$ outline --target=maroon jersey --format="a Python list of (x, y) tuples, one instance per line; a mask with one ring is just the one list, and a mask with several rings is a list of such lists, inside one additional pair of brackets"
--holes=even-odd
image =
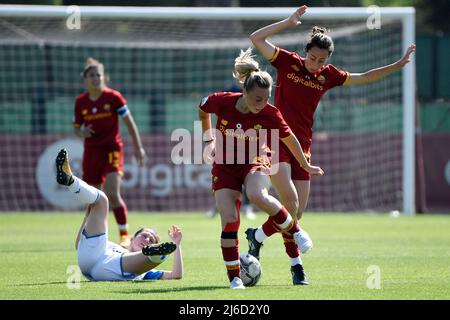
[(85, 146), (118, 146), (122, 144), (119, 128), (119, 123), (118, 116), (123, 110), (127, 110), (126, 101), (121, 94), (117, 91), (109, 88), (105, 88), (100, 96), (96, 101), (92, 101), (89, 97), (89, 92), (84, 92), (76, 98), (73, 126), (78, 128), (82, 125), (89, 126), (90, 124), (93, 131), (92, 137), (84, 139)]
[(280, 48), (276, 48), (276, 52), (270, 61), (277, 70), (277, 87), (275, 95), (275, 105), (281, 112), (284, 118), (300, 142), (305, 142), (311, 145), (314, 113), (322, 96), (324, 95), (326, 91), (336, 86), (343, 85), (348, 79), (349, 73), (342, 70), (330, 64), (326, 65), (314, 74), (308, 72), (304, 65), (305, 59), (296, 53), (287, 51)]
[[(216, 114), (217, 118), (216, 128), (222, 137), (223, 145), (223, 149), (218, 143), (216, 146), (216, 156), (218, 151), (223, 150), (223, 161), (225, 164), (227, 158), (226, 153), (232, 151), (226, 145), (227, 137), (233, 137), (234, 141), (234, 164), (239, 164), (237, 153), (238, 139), (245, 140), (245, 150), (249, 150), (249, 139), (260, 139), (260, 129), (267, 129), (267, 135), (266, 146), (265, 153), (271, 148), (270, 139), (271, 134), (270, 130), (277, 129), (280, 140), (291, 135), (291, 130), (284, 120), (279, 110), (272, 105), (268, 104), (257, 114), (250, 113), (244, 114), (237, 110), (235, 106), (242, 93), (225, 92), (215, 93), (203, 99), (199, 107), (203, 112)], [(245, 154), (245, 163), (253, 163), (254, 159), (250, 159)], [(256, 135), (249, 135), (244, 133), (251, 128)], [(258, 146), (260, 142), (257, 140), (256, 145)]]

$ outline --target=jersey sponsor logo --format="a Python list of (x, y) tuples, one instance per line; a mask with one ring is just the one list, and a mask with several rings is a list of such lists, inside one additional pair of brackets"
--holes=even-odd
[(97, 120), (107, 118), (112, 116), (112, 113), (110, 112), (106, 112), (108, 113), (103, 113), (88, 115), (84, 117), (84, 120), (87, 121)]
[(236, 127), (239, 125), (241, 126), (236, 131), (233, 129), (227, 129), (223, 126), (219, 126), (219, 131), (226, 137), (231, 137), (242, 140), (251, 141), (256, 141), (258, 140), (258, 136), (255, 129), (249, 129), (244, 132), (241, 128), (242, 127), (239, 123)]
[(323, 86), (318, 84), (311, 80), (306, 80), (301, 77), (294, 74), (295, 73), (291, 73), (287, 75), (287, 78), (291, 80), (295, 83), (299, 83), (307, 87), (321, 91), (325, 90), (324, 89)]

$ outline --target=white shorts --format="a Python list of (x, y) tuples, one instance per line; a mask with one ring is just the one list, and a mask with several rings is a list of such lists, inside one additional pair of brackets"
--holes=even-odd
[(78, 264), (83, 274), (87, 279), (97, 281), (106, 281), (129, 280), (133, 279), (136, 275), (128, 273), (124, 273), (122, 267), (122, 257), (126, 251), (117, 245), (113, 244), (108, 241), (107, 233), (100, 234), (91, 236), (87, 236), (84, 229), (83, 230), (78, 245)]

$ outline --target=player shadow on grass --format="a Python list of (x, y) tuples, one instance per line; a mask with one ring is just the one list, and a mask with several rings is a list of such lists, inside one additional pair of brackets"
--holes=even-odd
[[(32, 286), (30, 287), (37, 286), (53, 285), (62, 284), (66, 284), (69, 282), (65, 281), (56, 281), (54, 282), (33, 283), (25, 283), (10, 285), (13, 287)], [(87, 280), (83, 280), (78, 282), (76, 282), (81, 284), (85, 283), (89, 283), (92, 281)]]
[(135, 294), (156, 293), (181, 292), (186, 291), (208, 291), (222, 289), (227, 289), (227, 287), (221, 286), (193, 286), (195, 287), (173, 288), (174, 287), (169, 288), (147, 289), (132, 289), (120, 291), (115, 291), (116, 293), (129, 294)]

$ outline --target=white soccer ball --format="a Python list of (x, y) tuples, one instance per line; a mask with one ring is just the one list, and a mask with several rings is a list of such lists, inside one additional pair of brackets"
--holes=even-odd
[(240, 253), (240, 277), (242, 280), (244, 285), (247, 287), (253, 286), (257, 284), (262, 274), (262, 268), (260, 262), (253, 256), (247, 253)]

